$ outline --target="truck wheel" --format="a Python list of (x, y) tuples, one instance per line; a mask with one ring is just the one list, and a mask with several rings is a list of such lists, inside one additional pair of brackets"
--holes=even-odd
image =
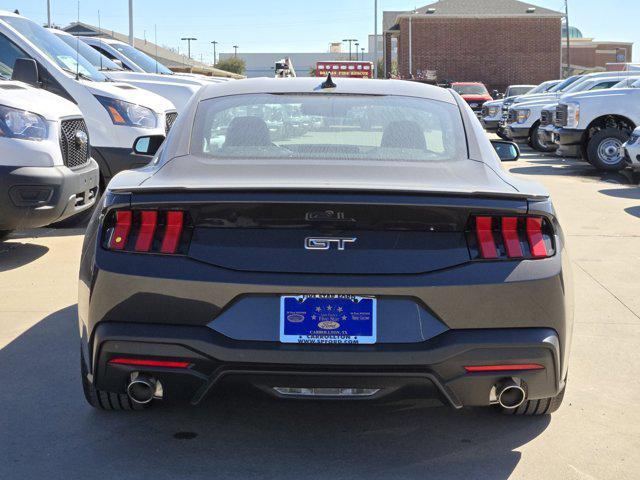
[(108, 392), (96, 389), (94, 385), (87, 378), (87, 373), (84, 360), (81, 357), (81, 372), (83, 391), (86, 401), (93, 407), (100, 410), (144, 410), (148, 404), (139, 404), (133, 401), (125, 394)]
[(0, 230), (0, 241), (1, 241), (8, 237), (9, 235), (12, 231), (10, 230)]
[(587, 159), (596, 169), (607, 171), (619, 171), (625, 167), (624, 155), (622, 145), (627, 141), (630, 136), (629, 132), (614, 128), (608, 128), (597, 132), (590, 138), (587, 148)]
[(563, 402), (566, 386), (565, 386), (557, 396), (535, 400), (528, 400), (522, 403), (519, 407), (512, 409), (507, 409), (499, 407), (504, 414), (509, 415), (519, 415), (536, 416), (550, 414), (558, 410)]
[(555, 144), (551, 143), (541, 142), (539, 138), (538, 133), (540, 126), (538, 125), (532, 130), (531, 135), (531, 144), (534, 149), (541, 152), (547, 153), (554, 152), (559, 147)]

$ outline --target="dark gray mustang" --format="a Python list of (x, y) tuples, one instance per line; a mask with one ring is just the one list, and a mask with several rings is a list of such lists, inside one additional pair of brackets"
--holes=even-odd
[[(507, 413), (540, 415), (556, 411), (564, 396), (573, 317), (572, 288), (563, 235), (547, 192), (538, 185), (509, 176), (499, 162), (518, 159), (519, 151), (511, 142), (490, 142), (469, 106), (456, 92), (413, 82), (346, 79), (245, 79), (204, 87), (189, 104), (148, 167), (118, 174), (111, 182), (89, 225), (83, 250), (79, 295), (82, 382), (88, 403), (102, 409), (138, 409), (160, 399), (184, 399), (196, 404), (226, 382), (245, 382), (280, 398), (375, 399), (385, 396), (437, 397), (453, 407), (496, 405)], [(140, 153), (154, 153), (161, 139), (141, 137), (134, 147)]]

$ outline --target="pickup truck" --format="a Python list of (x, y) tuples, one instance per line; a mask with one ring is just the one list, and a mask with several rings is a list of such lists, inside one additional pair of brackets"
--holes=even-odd
[(474, 112), (479, 116), (483, 105), (485, 102), (493, 100), (486, 87), (483, 83), (477, 82), (455, 82), (450, 85), (452, 89), (462, 96), (462, 97), (469, 105)]
[(595, 92), (583, 92), (559, 101), (556, 112), (556, 125), (558, 129), (554, 135), (559, 146), (557, 155), (582, 157), (599, 170), (618, 171), (625, 167), (625, 159), (623, 145), (630, 137), (635, 128), (640, 125), (640, 88), (618, 88)]
[(544, 152), (551, 152), (557, 148), (552, 144), (541, 143), (538, 133), (540, 128), (542, 111), (546, 105), (557, 101), (564, 96), (574, 93), (607, 89), (621, 81), (619, 76), (601, 76), (598, 73), (586, 76), (575, 82), (567, 89), (552, 96), (538, 96), (537, 100), (529, 101), (525, 103), (516, 101), (509, 110), (507, 136), (514, 141), (527, 142), (532, 148)]
[(510, 86), (507, 90), (504, 98), (490, 101), (484, 103), (481, 112), (481, 121), (485, 130), (492, 133), (496, 133), (500, 136), (504, 136), (499, 131), (499, 124), (502, 117), (502, 108), (505, 102), (511, 103), (516, 98), (520, 96), (529, 95), (546, 92), (560, 82), (560, 80), (553, 80), (544, 82), (537, 86), (533, 86), (530, 90), (524, 93), (520, 93), (519, 87), (525, 86)]

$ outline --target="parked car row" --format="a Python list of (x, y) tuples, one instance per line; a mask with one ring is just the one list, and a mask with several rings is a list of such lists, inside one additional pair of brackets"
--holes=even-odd
[[(556, 152), (558, 156), (583, 158), (599, 170), (617, 171), (629, 165), (637, 165), (640, 161), (633, 153), (625, 152), (625, 144), (634, 130), (640, 123), (640, 77), (637, 72), (601, 72), (585, 75), (575, 75), (561, 81), (555, 80), (543, 83), (526, 94), (502, 100), (484, 103), (482, 114), (482, 122), (486, 130), (497, 133), (501, 137), (524, 143), (541, 152)], [(633, 146), (627, 143), (628, 148), (633, 151)]]
[(117, 63), (90, 46), (90, 39), (85, 40), (54, 29), (47, 29), (18, 14), (0, 11), (0, 187), (0, 237), (15, 229), (44, 226), (90, 210), (99, 194), (114, 175), (123, 170), (146, 165), (152, 158), (143, 147), (153, 148), (162, 142), (181, 111), (202, 86), (226, 80), (197, 75), (173, 75), (161, 64), (154, 61), (156, 72), (149, 73), (126, 55), (151, 68), (142, 53), (129, 46), (125, 49), (104, 40), (99, 40), (95, 49), (108, 43), (118, 52)]

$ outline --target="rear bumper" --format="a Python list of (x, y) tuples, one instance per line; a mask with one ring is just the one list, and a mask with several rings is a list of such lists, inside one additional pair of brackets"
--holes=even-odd
[[(560, 361), (560, 342), (555, 331), (548, 329), (516, 329), (450, 330), (427, 341), (413, 344), (387, 344), (348, 346), (322, 346), (282, 344), (274, 342), (252, 342), (232, 340), (206, 327), (102, 323), (96, 328), (92, 380), (99, 389), (123, 393), (132, 372), (144, 372), (156, 378), (163, 384), (164, 398), (171, 400), (189, 400), (196, 404), (226, 382), (248, 383), (274, 395), (279, 395), (272, 387), (370, 388), (379, 390), (372, 398), (393, 394), (405, 395), (409, 391), (421, 397), (438, 397), (455, 407), (488, 405), (495, 402), (490, 398), (491, 388), (504, 377), (519, 377), (526, 385), (529, 399), (555, 396), (562, 387)], [(114, 357), (168, 358), (190, 362), (189, 369), (137, 367), (107, 364)], [(519, 372), (467, 373), (464, 366), (508, 364), (534, 363), (542, 365), (544, 369)]]
[(558, 156), (577, 157), (581, 157), (582, 141), (584, 134), (584, 130), (579, 130), (565, 129), (561, 128), (556, 130), (554, 133), (554, 138), (559, 147), (556, 153)]
[(49, 167), (32, 167), (0, 166), (0, 190), (2, 197), (0, 201), (0, 230), (9, 230), (40, 227), (69, 217), (92, 207), (97, 198), (99, 178), (98, 165), (92, 160), (84, 167), (75, 171), (63, 166)]

